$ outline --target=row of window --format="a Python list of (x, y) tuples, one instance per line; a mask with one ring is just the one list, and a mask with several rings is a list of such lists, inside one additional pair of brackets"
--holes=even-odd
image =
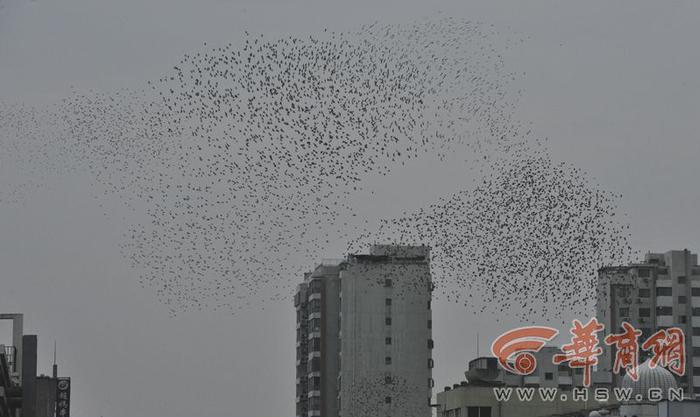
[[(673, 307), (667, 306), (660, 306), (656, 308), (656, 316), (673, 316)], [(646, 307), (640, 307), (638, 310), (639, 317), (644, 318), (649, 318), (651, 315), (651, 309)], [(630, 317), (630, 310), (627, 306), (619, 309), (619, 317)], [(692, 315), (695, 317), (700, 317), (700, 308), (692, 308)], [(681, 323), (685, 323), (686, 316), (678, 316), (682, 319)]]
[[(656, 287), (656, 296), (673, 296), (673, 287)], [(647, 298), (651, 297), (651, 289), (647, 288), (638, 288), (638, 294), (640, 298)], [(691, 296), (700, 296), (700, 288), (694, 287), (691, 290)]]
[(491, 407), (465, 407), (466, 415), (462, 413), (463, 409), (459, 408), (451, 410), (443, 411), (443, 417), (492, 417), (492, 412)]

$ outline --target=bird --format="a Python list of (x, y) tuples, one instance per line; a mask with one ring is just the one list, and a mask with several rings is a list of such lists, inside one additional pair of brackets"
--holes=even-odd
[[(272, 37), (247, 32), (236, 42), (209, 43), (187, 53), (158, 77), (115, 91), (74, 90), (62, 100), (44, 105), (0, 102), (0, 166), (18, 180), (0, 184), (0, 204), (19, 204), (26, 194), (46, 187), (51, 177), (81, 173), (92, 179), (94, 197), (106, 214), (118, 216), (125, 225), (119, 251), (136, 273), (138, 282), (173, 316), (193, 311), (236, 311), (290, 299), (300, 278), (330, 244), (340, 242), (348, 254), (359, 253), (372, 243), (425, 244), (431, 247), (431, 274), (436, 296), (475, 314), (512, 315), (523, 320), (560, 319), (563, 312), (584, 313), (596, 295), (596, 271), (599, 266), (632, 258), (629, 223), (620, 205), (621, 195), (604, 189), (586, 171), (553, 157), (546, 138), (539, 137), (531, 123), (517, 118), (522, 73), (508, 67), (503, 51), (518, 46), (519, 39), (504, 40), (489, 26), (458, 18), (439, 18), (397, 24), (372, 23), (353, 30)], [(440, 163), (459, 157), (462, 185), (420, 208), (385, 218), (364, 211), (358, 196), (374, 193), (375, 179), (399, 174), (405, 165), (428, 157)], [(420, 278), (403, 290), (423, 289), (426, 282)]]

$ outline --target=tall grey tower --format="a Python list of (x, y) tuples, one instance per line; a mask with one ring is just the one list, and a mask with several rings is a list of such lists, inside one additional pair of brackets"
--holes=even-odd
[[(606, 325), (606, 334), (621, 332), (621, 323), (626, 321), (641, 331), (640, 343), (644, 341), (647, 337), (660, 329), (671, 327), (679, 327), (684, 330), (686, 337), (686, 376), (679, 378), (680, 386), (690, 393), (700, 394), (700, 268), (697, 255), (685, 250), (676, 250), (663, 253), (648, 253), (642, 262), (629, 265), (603, 268), (599, 271), (597, 309), (598, 320)], [(615, 351), (612, 347), (604, 346), (604, 351), (599, 361), (599, 370), (608, 373), (612, 368)], [(615, 376), (612, 382), (616, 385), (620, 384), (622, 376)]]
[(433, 383), (431, 292), (432, 288), (429, 260), (429, 247), (419, 246), (374, 245), (368, 254), (352, 254), (342, 261), (320, 264), (312, 273), (307, 273), (295, 296), (297, 315), (297, 417), (348, 417), (385, 416), (427, 417), (431, 415), (430, 405)]

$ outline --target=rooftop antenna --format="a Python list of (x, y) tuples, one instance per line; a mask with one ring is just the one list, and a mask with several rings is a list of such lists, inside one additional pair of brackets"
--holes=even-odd
[(54, 348), (53, 367), (53, 378), (57, 378), (57, 372), (56, 353), (56, 339), (54, 342)]
[(476, 335), (477, 353), (477, 358), (481, 357), (480, 356), (480, 347), (479, 338), (479, 334), (477, 331)]

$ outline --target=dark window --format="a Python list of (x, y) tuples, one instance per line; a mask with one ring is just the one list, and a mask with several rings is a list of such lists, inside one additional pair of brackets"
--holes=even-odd
[(680, 284), (685, 284), (686, 282), (686, 277), (684, 276), (681, 276), (677, 277), (677, 282)]
[(385, 379), (385, 384), (392, 384), (393, 381), (391, 376), (386, 376)]
[(696, 357), (700, 357), (700, 347), (693, 347), (693, 356)]
[(646, 288), (640, 288), (639, 291), (639, 297), (650, 297), (650, 289)]
[(644, 278), (650, 277), (650, 270), (648, 269), (639, 269), (638, 272), (638, 276)]
[(695, 316), (700, 316), (700, 308), (692, 308), (692, 315)]
[(390, 317), (386, 317), (385, 320), (385, 324), (388, 325), (392, 325), (392, 318)]
[(642, 317), (650, 317), (650, 308), (639, 308), (639, 316)]
[(629, 308), (620, 308), (619, 311), (619, 315), (622, 317), (629, 317)]
[(392, 400), (390, 396), (386, 396), (388, 397), (385, 397), (385, 402), (386, 404), (390, 404)]
[(672, 288), (670, 287), (658, 287), (656, 290), (656, 295), (659, 296), (672, 296)]
[(479, 407), (467, 407), (467, 417), (480, 417), (479, 414)]
[(684, 304), (688, 301), (687, 300), (686, 296), (678, 296), (678, 303), (680, 304)]
[(545, 375), (545, 380), (553, 380), (553, 373), (549, 372), (546, 372)]
[(386, 358), (385, 356), (385, 364), (387, 365), (391, 365), (392, 361), (391, 357), (387, 356)]
[(679, 323), (682, 324), (687, 324), (687, 316), (683, 315), (682, 315), (680, 316), (679, 317)]
[(659, 316), (671, 316), (672, 314), (672, 307), (657, 307), (656, 310), (656, 315)]
[(693, 367), (693, 375), (696, 376), (700, 376), (700, 367)]
[(430, 310), (431, 308), (431, 303), (430, 299), (427, 303), (427, 309)]
[(392, 343), (392, 338), (390, 337), (386, 337), (385, 340), (385, 344), (387, 345), (391, 345)]
[(691, 295), (694, 296), (700, 296), (700, 288), (695, 288), (695, 287), (691, 289)]
[(479, 417), (491, 417), (491, 407), (479, 407)]
[(432, 329), (432, 320), (428, 320), (428, 329)]
[(434, 368), (434, 360), (432, 358), (428, 358), (428, 368), (430, 369)]
[(385, 279), (384, 287), (389, 288), (393, 286), (392, 280), (390, 279)]
[(390, 298), (386, 298), (385, 301), (385, 305), (387, 306), (391, 306), (392, 304), (392, 299)]
[(316, 372), (320, 371), (321, 366), (320, 359), (319, 357), (314, 357), (310, 363), (312, 372)]
[(434, 341), (432, 339), (428, 339), (427, 343), (428, 349), (433, 349), (434, 347)]
[(700, 328), (696, 327), (693, 327), (692, 331), (693, 336), (700, 336)]

